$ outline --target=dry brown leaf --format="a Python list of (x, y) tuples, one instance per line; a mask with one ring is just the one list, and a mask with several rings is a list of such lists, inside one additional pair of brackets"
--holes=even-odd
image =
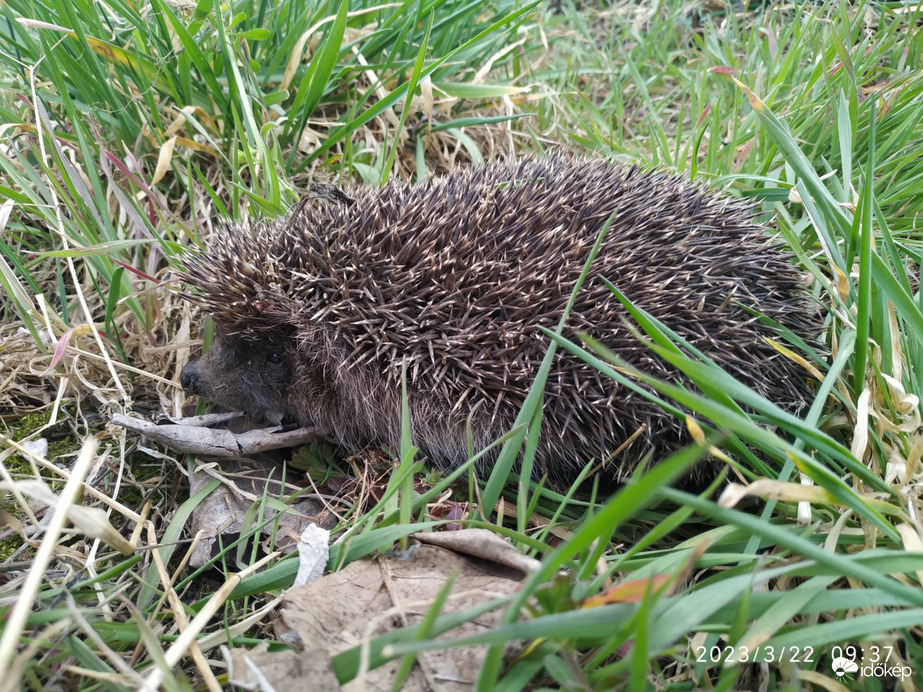
[[(271, 477), (281, 475), (277, 466), (271, 462), (249, 459), (222, 461), (219, 474), (224, 483), (196, 506), (190, 519), (189, 530), (190, 535), (199, 534), (200, 539), (190, 558), (190, 566), (199, 567), (210, 559), (219, 535), (225, 545), (244, 529), (248, 511), (265, 494), (270, 497), (280, 497), (281, 483)], [(278, 527), (272, 522), (262, 528), (263, 535), (274, 534), (274, 548), (283, 551), (294, 549), (298, 535), (311, 523), (333, 525), (336, 517), (325, 512), (323, 504), (317, 499), (308, 497), (293, 505), (289, 512), (278, 518)], [(212, 465), (199, 465), (193, 475), (190, 484), (190, 497), (194, 495), (213, 479)], [(264, 521), (277, 513), (267, 505), (263, 514)], [(284, 494), (290, 494), (295, 488), (287, 486)]]
[[(452, 591), (443, 608), (443, 613), (463, 610), (485, 601), (515, 592), (519, 587), (520, 572), (481, 561), (473, 561), (436, 546), (418, 545), (399, 557), (385, 556), (377, 560), (357, 560), (342, 570), (301, 587), (289, 589), (283, 596), (282, 623), (296, 632), (307, 649), (322, 649), (329, 658), (406, 623), (412, 626), (418, 624), (451, 574), (456, 575)], [(483, 662), (487, 647), (462, 647), (422, 653), (402, 691), (437, 689), (449, 692), (471, 689)], [(396, 659), (343, 686), (343, 690), (390, 690), (401, 661)], [(451, 631), (449, 637), (458, 638), (482, 632), (498, 623), (501, 613), (492, 612)]]
[(173, 451), (222, 458), (235, 458), (283, 448), (289, 448), (312, 442), (323, 440), (316, 429), (302, 428), (289, 431), (278, 431), (278, 428), (258, 428), (239, 433), (235, 433), (228, 430), (210, 428), (184, 424), (166, 424), (162, 425), (116, 413), (112, 418), (112, 424), (128, 429), (165, 446)]
[(416, 533), (412, 536), (422, 542), (480, 558), (516, 569), (528, 574), (537, 571), (541, 565), (539, 561), (525, 555), (497, 534), (487, 529), (469, 528), (456, 531), (444, 532)]
[(341, 689), (328, 657), (321, 650), (268, 652), (268, 643), (264, 642), (252, 649), (236, 648), (229, 651), (225, 656), (228, 663), (228, 677), (232, 684), (247, 690), (273, 690), (277, 692), (302, 692), (306, 690), (321, 690), (334, 692)]

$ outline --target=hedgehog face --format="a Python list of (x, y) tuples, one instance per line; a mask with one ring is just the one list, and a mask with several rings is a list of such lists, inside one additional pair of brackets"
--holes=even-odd
[(183, 368), (180, 378), (184, 390), (187, 394), (196, 394), (233, 411), (243, 411), (254, 419), (279, 424), (293, 413), (288, 404), (288, 396), (293, 370), (289, 354), (281, 341), (268, 339), (257, 342), (230, 339), (218, 336), (207, 354)]

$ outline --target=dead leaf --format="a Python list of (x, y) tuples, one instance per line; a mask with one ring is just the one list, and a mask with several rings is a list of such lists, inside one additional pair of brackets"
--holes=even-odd
[[(435, 546), (417, 545), (400, 556), (384, 556), (377, 560), (357, 560), (342, 570), (300, 587), (291, 588), (283, 595), (282, 623), (296, 632), (306, 648), (323, 650), (328, 658), (401, 626), (418, 624), (452, 573), (456, 575), (452, 591), (443, 609), (443, 613), (459, 611), (514, 592), (519, 588), (520, 572), (483, 561), (474, 561)], [(486, 646), (456, 648), (420, 653), (417, 664), (401, 690), (437, 690), (451, 692), (472, 689), (486, 652)], [(367, 690), (371, 692), (390, 690), (401, 659), (395, 659), (343, 686), (346, 691)], [(454, 639), (479, 633), (499, 623), (502, 612), (491, 612), (444, 635)]]
[(523, 554), (500, 536), (490, 530), (478, 528), (469, 528), (450, 532), (435, 532), (414, 534), (413, 537), (422, 542), (474, 556), (519, 570), (527, 574), (538, 570), (541, 565), (539, 561)]
[(268, 652), (268, 643), (262, 643), (253, 649), (237, 648), (227, 651), (225, 657), (228, 662), (228, 675), (230, 683), (247, 690), (259, 690), (263, 692), (302, 692), (306, 690), (321, 690), (334, 692), (341, 689), (329, 659), (321, 650)]
[(279, 431), (278, 427), (253, 429), (240, 433), (235, 433), (228, 430), (189, 425), (166, 424), (162, 425), (116, 413), (112, 418), (112, 424), (128, 429), (163, 445), (176, 452), (223, 458), (247, 456), (275, 449), (296, 447), (308, 443), (325, 439), (315, 428), (300, 428), (289, 431)]
[[(200, 532), (200, 541), (190, 557), (190, 566), (200, 567), (212, 557), (218, 537), (222, 536), (222, 543), (226, 545), (237, 537), (244, 528), (245, 521), (250, 525), (247, 513), (265, 494), (269, 497), (280, 497), (281, 483), (272, 476), (281, 476), (279, 468), (272, 462), (250, 459), (222, 460), (220, 473), (223, 483), (194, 509), (188, 528), (192, 536)], [(307, 497), (291, 507), (289, 512), (278, 518), (278, 527), (273, 521), (262, 528), (263, 535), (274, 535), (274, 549), (284, 551), (294, 549), (296, 538), (311, 522), (331, 527), (336, 521), (336, 517), (326, 512), (324, 506), (318, 499)], [(212, 465), (200, 465), (193, 474), (190, 484), (190, 496), (194, 495), (213, 479)], [(264, 521), (272, 517), (278, 512), (267, 505), (263, 514)], [(285, 494), (292, 493), (292, 487), (288, 485)]]

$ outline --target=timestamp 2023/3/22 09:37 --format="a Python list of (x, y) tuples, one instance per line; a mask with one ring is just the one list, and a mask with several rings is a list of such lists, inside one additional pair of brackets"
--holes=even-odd
[[(856, 645), (834, 645), (827, 651), (833, 671), (837, 677), (856, 676), (867, 678), (893, 677), (902, 680), (911, 679), (914, 670), (903, 661), (895, 647), (890, 645), (868, 644), (864, 646)], [(794, 664), (815, 664), (820, 653), (813, 647), (759, 645), (755, 647), (724, 645), (698, 646), (694, 648), (696, 663), (716, 664), (788, 662)]]

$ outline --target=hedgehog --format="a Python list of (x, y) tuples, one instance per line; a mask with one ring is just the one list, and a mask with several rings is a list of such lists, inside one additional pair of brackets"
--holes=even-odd
[[(400, 448), (402, 381), (406, 382), (415, 445), (430, 463), (445, 472), (469, 460), (469, 441), (480, 451), (511, 430), (550, 342), (539, 327), (555, 328), (600, 231), (611, 216), (612, 222), (565, 325), (564, 337), (591, 336), (635, 368), (661, 378), (681, 381), (681, 376), (636, 337), (625, 310), (603, 279), (752, 389), (787, 410), (798, 411), (811, 396), (804, 371), (766, 341), (776, 333), (755, 312), (810, 340), (821, 329), (792, 256), (755, 220), (751, 205), (671, 174), (612, 163), (601, 158), (557, 154), (482, 164), (419, 183), (333, 188), (300, 202), (285, 218), (224, 227), (203, 252), (184, 258), (185, 296), (213, 317), (216, 339), (207, 354), (180, 371), (184, 390), (259, 420), (313, 426), (351, 453), (375, 444)], [(687, 443), (684, 422), (575, 357), (558, 350), (544, 390), (541, 432), (532, 472), (556, 485), (568, 485), (588, 463), (599, 462), (602, 481), (619, 483), (652, 453), (656, 458)]]

